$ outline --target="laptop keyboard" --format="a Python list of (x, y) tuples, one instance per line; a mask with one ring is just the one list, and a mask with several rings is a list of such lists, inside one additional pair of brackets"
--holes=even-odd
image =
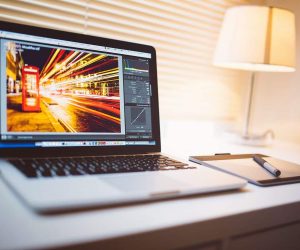
[(15, 159), (8, 160), (22, 172), (22, 173), (31, 178), (38, 177), (72, 176), (102, 174), (111, 173), (134, 172), (146, 171), (169, 170), (193, 168), (186, 164), (161, 155), (132, 155), (128, 156), (88, 157), (73, 157), (51, 158)]

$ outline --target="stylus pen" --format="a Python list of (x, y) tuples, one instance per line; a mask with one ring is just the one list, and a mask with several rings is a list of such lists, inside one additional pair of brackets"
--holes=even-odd
[(253, 160), (257, 163), (262, 167), (268, 171), (272, 174), (277, 177), (279, 177), (281, 173), (281, 171), (276, 168), (266, 161), (265, 160), (258, 156), (253, 156)]

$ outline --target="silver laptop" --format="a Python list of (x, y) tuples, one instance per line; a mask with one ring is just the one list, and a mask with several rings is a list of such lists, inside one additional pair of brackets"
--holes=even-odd
[(247, 182), (229, 175), (206, 169), (201, 171), (177, 160), (161, 155), (159, 120), (157, 78), (155, 49), (150, 46), (72, 33), (26, 26), (4, 22), (0, 22), (0, 62), (1, 66), (0, 103), (1, 120), (0, 125), (0, 170), (3, 179), (20, 198), (31, 207), (40, 212), (53, 212), (68, 209), (107, 205), (171, 197), (222, 190), (242, 188)]

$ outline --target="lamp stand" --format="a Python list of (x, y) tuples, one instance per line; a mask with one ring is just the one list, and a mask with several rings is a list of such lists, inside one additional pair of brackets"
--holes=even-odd
[(253, 102), (253, 96), (255, 80), (255, 72), (251, 72), (251, 78), (249, 94), (247, 110), (246, 111), (246, 118), (243, 132), (242, 137), (240, 143), (248, 145), (262, 146), (266, 146), (271, 144), (273, 139), (274, 139), (274, 133), (272, 130), (268, 130), (262, 134), (253, 134), (251, 133), (249, 128), (250, 128), (251, 117)]
[(250, 127), (251, 114), (253, 98), (253, 94), (255, 78), (255, 73), (253, 72), (251, 72), (251, 78), (249, 94), (248, 100), (248, 104), (246, 112), (246, 120), (244, 126), (243, 135), (242, 135), (245, 139), (250, 137), (249, 127)]

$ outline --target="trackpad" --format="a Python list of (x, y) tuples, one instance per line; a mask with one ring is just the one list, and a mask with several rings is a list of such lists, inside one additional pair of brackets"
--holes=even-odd
[(151, 192), (149, 193), (158, 192), (163, 192), (167, 191), (174, 192), (178, 192), (182, 188), (188, 185), (184, 183), (159, 173), (142, 173), (137, 174), (121, 174), (115, 175), (117, 174), (102, 176), (99, 178), (106, 183), (109, 184), (123, 192)]

